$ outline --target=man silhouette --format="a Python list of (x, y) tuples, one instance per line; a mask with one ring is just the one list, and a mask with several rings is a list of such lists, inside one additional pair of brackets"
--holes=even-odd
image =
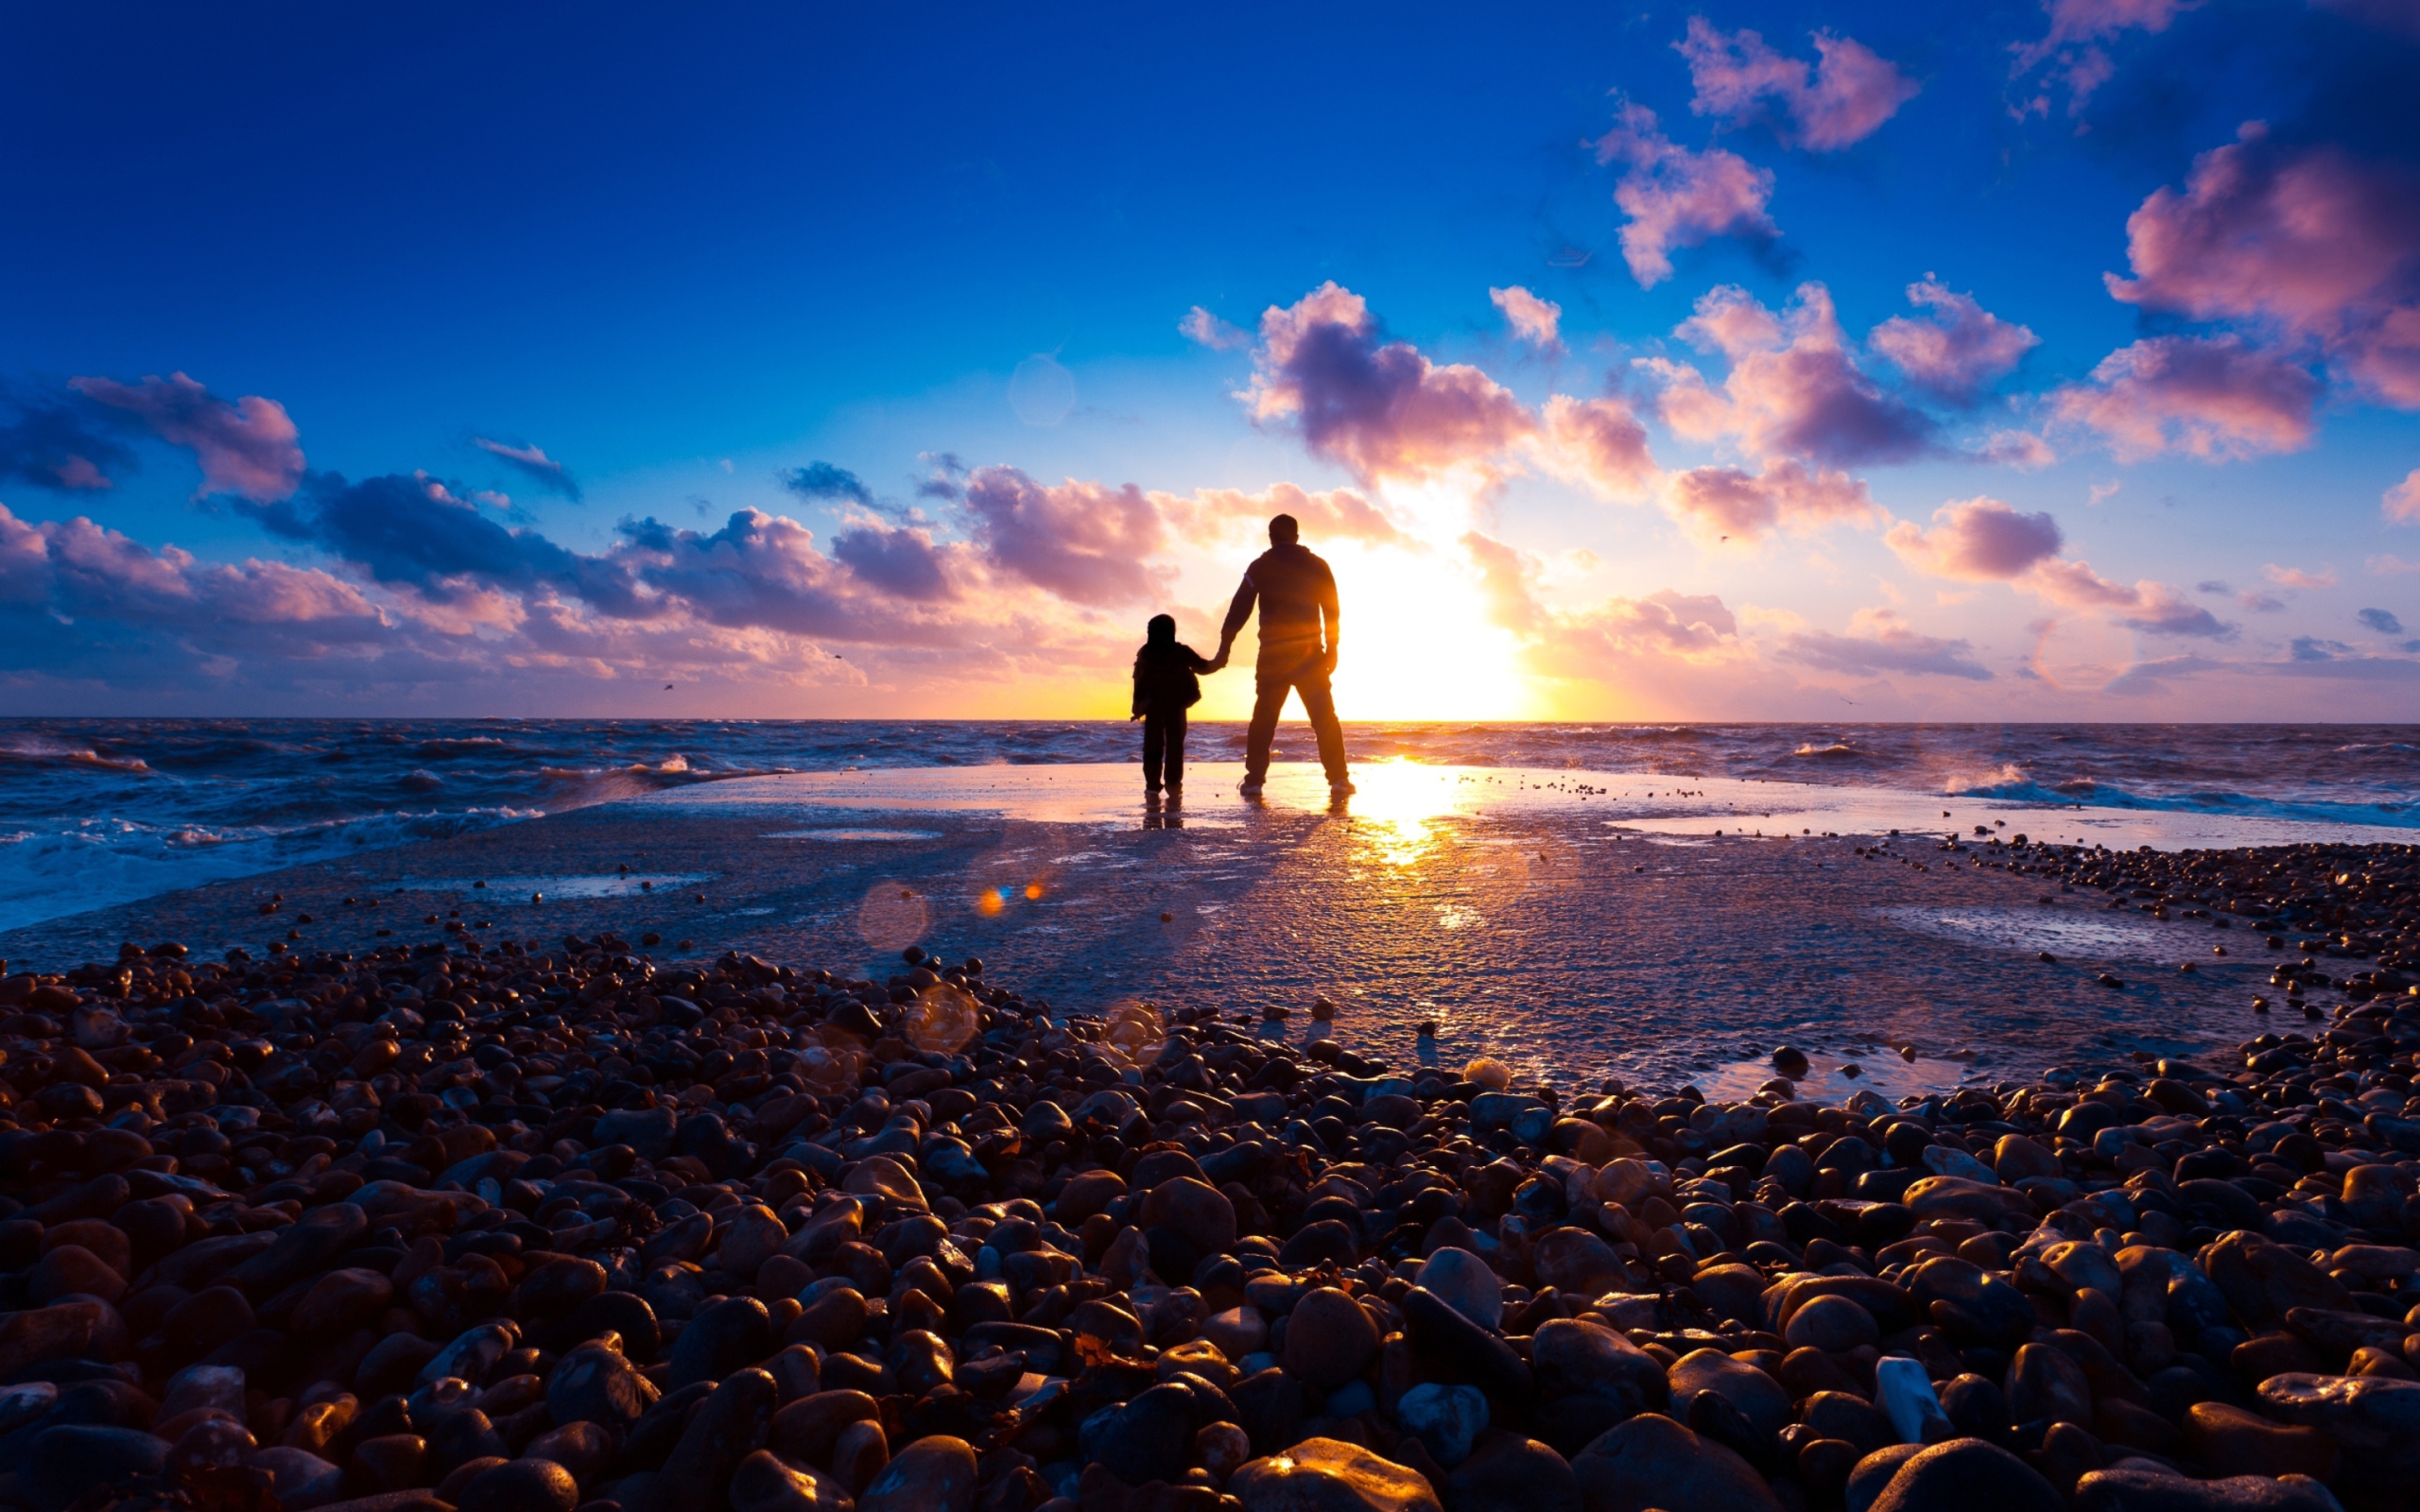
[(1270, 549), (1250, 564), (1227, 615), (1214, 666), (1224, 667), (1234, 642), (1258, 603), (1260, 612), (1254, 705), (1249, 728), (1246, 772), (1239, 791), (1251, 799), (1263, 791), (1275, 728), (1289, 691), (1298, 692), (1317, 739), (1320, 757), (1334, 797), (1352, 793), (1342, 738), (1328, 682), (1338, 661), (1340, 613), (1334, 576), (1327, 563), (1299, 543), (1299, 524), (1291, 515), (1278, 514), (1269, 524)]

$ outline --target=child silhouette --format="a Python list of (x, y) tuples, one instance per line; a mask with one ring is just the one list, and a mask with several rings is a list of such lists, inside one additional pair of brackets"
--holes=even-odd
[(1182, 800), (1186, 711), (1201, 697), (1198, 674), (1217, 671), (1219, 665), (1177, 640), (1174, 617), (1162, 613), (1147, 622), (1147, 641), (1135, 655), (1132, 718), (1143, 720), (1143, 762), (1147, 795), (1156, 797), (1164, 788), (1170, 801)]

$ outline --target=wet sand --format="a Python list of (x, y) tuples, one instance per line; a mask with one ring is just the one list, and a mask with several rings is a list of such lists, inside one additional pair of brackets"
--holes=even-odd
[[(1493, 1054), (1527, 1075), (1747, 1095), (1782, 1042), (1805, 1048), (1816, 1067), (1802, 1095), (1837, 1098), (1864, 1086), (1886, 1095), (2031, 1076), (2060, 1062), (2198, 1053), (2259, 1032), (2249, 1004), (2273, 960), (2252, 932), (2110, 910), (2104, 898), (1989, 869), (1974, 830), (2132, 849), (2409, 837), (2405, 833), (2135, 811), (2048, 809), (1859, 789), (1479, 769), (1376, 766), (1357, 773), (1363, 792), (1332, 811), (1314, 767), (1281, 767), (1262, 806), (1236, 799), (1232, 765), (1198, 765), (1183, 810), (1145, 810), (1131, 767), (1069, 765), (812, 774), (707, 784), (438, 842), (373, 852), (53, 920), (0, 937), (12, 969), (111, 957), (121, 940), (180, 939), (213, 959), (232, 946), (354, 949), (445, 939), (449, 913), (484, 943), (617, 931), (662, 962), (739, 951), (882, 976), (907, 944), (983, 959), (1035, 997), (1085, 1011), (1129, 997), (1253, 1019), (1281, 1006), (1299, 1040), (1320, 996), (1335, 1003), (1337, 1037), (1409, 1064), (1419, 1022), (1433, 1019), (1443, 1061)], [(1857, 852), (1893, 827), (1904, 833), (1885, 859)], [(1936, 849), (1952, 828), (1977, 841), (1962, 855)]]

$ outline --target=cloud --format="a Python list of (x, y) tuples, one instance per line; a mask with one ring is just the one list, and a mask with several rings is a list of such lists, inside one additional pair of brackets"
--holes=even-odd
[(2381, 513), (2390, 522), (2420, 525), (2420, 468), (2416, 468), (2399, 483), (2387, 490), (2381, 497)]
[(2337, 576), (2331, 568), (2309, 571), (2271, 563), (2264, 566), (2264, 577), (2280, 586), (2294, 589), (2327, 589), (2337, 586)]
[(1646, 366), (1668, 382), (1658, 406), (1667, 424), (1686, 439), (1704, 441), (1732, 438), (1757, 458), (1787, 457), (1833, 465), (1908, 460), (1927, 451), (1934, 427), (1922, 413), (1887, 393), (1856, 366), (1842, 335), (1830, 295), (1821, 283), (1800, 284), (1792, 305), (1777, 316), (1739, 286), (1719, 286), (1702, 297), (1678, 333), (1702, 347), (1721, 352), (1732, 367), (1720, 394), (1707, 387), (1701, 373), (1685, 366), (1652, 358)]
[(1148, 498), (1181, 537), (1199, 541), (1259, 533), (1273, 515), (1284, 513), (1295, 516), (1306, 543), (1353, 539), (1372, 544), (1407, 545), (1413, 543), (1386, 511), (1358, 493), (1343, 489), (1309, 493), (1292, 483), (1280, 483), (1256, 494), (1232, 490), (1203, 490), (1187, 496), (1153, 491)]
[(929, 531), (918, 528), (892, 528), (878, 523), (864, 523), (841, 531), (833, 538), (833, 557), (871, 586), (907, 600), (928, 601), (946, 598), (952, 591), (941, 554), (935, 548)]
[(2252, 590), (2247, 590), (2236, 595), (2238, 606), (2249, 611), (2258, 613), (2271, 613), (2283, 612), (2287, 607), (2283, 601), (2264, 593)]
[(1152, 597), (1166, 576), (1146, 564), (1166, 541), (1161, 515), (1141, 490), (1131, 484), (1118, 489), (1070, 479), (1056, 487), (1044, 486), (1011, 466), (986, 466), (972, 472), (964, 498), (975, 541), (992, 565), (1070, 601), (1096, 607), (1130, 603)]
[(1933, 319), (1920, 320), (1899, 316), (1885, 320), (1869, 335), (1868, 345), (1901, 369), (1919, 387), (1948, 403), (1970, 404), (2014, 367), (2040, 339), (2029, 327), (2006, 322), (1983, 309), (1970, 295), (1953, 292), (1930, 276), (1907, 287), (1910, 302), (1935, 312)]
[(542, 487), (577, 502), (582, 498), (582, 489), (562, 463), (546, 455), (541, 448), (533, 444), (512, 445), (483, 437), (474, 437), (474, 445), (503, 460)]
[(1558, 610), (1543, 604), (1536, 595), (1541, 565), (1532, 556), (1475, 530), (1460, 539), (1480, 578), (1481, 595), (1491, 622), (1522, 637), (1530, 665), (1547, 677), (1604, 681), (1628, 662), (1675, 658), (1691, 662), (1737, 652), (1737, 619), (1718, 595), (1687, 595), (1668, 589), (1639, 598), (1616, 595), (1578, 610)]
[(226, 493), (267, 505), (291, 496), (303, 478), (305, 464), (296, 426), (279, 403), (258, 396), (243, 396), (231, 404), (180, 371), (165, 379), (148, 375), (134, 386), (95, 376), (71, 379), (69, 387), (98, 404), (134, 415), (164, 441), (194, 451), (203, 476), (198, 494)]
[(2170, 586), (2146, 579), (2128, 586), (2101, 576), (2082, 560), (2051, 560), (2037, 564), (2023, 577), (2022, 586), (2064, 607), (2087, 611), (2145, 633), (2167, 636), (2229, 639), (2236, 633), (2236, 627), (2221, 621)]
[(777, 474), (780, 483), (788, 492), (811, 501), (846, 500), (871, 508), (875, 503), (873, 492), (855, 472), (826, 461), (817, 460), (804, 467), (786, 470)]
[(1886, 543), (1911, 567), (1936, 576), (1982, 581), (2008, 581), (2056, 556), (2064, 541), (2056, 521), (2047, 512), (2024, 514), (1996, 499), (1979, 497), (1945, 505), (1933, 512), (1934, 527), (1926, 531), (1910, 522), (1900, 522), (1885, 535)]
[(1239, 350), (1249, 346), (1252, 339), (1249, 334), (1214, 315), (1201, 306), (1194, 305), (1179, 322), (1179, 330), (1186, 338), (1211, 350), (1222, 352)]
[(27, 522), (0, 507), (0, 666), (57, 677), (183, 674), (206, 659), (245, 652), (307, 662), (383, 634), (388, 622), (355, 587), (325, 572), (251, 558), (239, 563), (204, 563), (172, 546), (155, 552), (82, 516), (64, 522)]
[(1386, 477), (1411, 481), (1465, 467), (1492, 472), (1495, 457), (1536, 429), (1536, 421), (1512, 394), (1473, 366), (1434, 364), (1409, 343), (1389, 340), (1360, 297), (1329, 282), (1288, 307), (1271, 307), (1262, 316), (1253, 383), (1243, 396), (1256, 420), (1292, 419), (1312, 453), (1341, 464), (1367, 485)]
[(1672, 275), (1669, 251), (1727, 234), (1768, 243), (1780, 233), (1765, 210), (1773, 187), (1773, 175), (1720, 147), (1696, 152), (1676, 145), (1657, 130), (1653, 112), (1627, 101), (1619, 109), (1614, 128), (1592, 144), (1600, 163), (1621, 163), (1626, 166), (1614, 193), (1616, 205), (1631, 217), (1619, 233), (1626, 262), (1639, 284), (1650, 287)]
[(1702, 17), (1692, 17), (1685, 40), (1675, 45), (1687, 60), (1695, 89), (1691, 111), (1741, 124), (1762, 118), (1777, 108), (1791, 125), (1777, 132), (1786, 144), (1820, 152), (1842, 149), (1872, 134), (1919, 91), (1894, 65), (1857, 42), (1820, 31), (1811, 38), (1820, 57), (1816, 65), (1776, 52), (1756, 31), (1743, 29), (1726, 37)]
[(2306, 636), (2294, 638), (2290, 643), (2290, 660), (2300, 662), (2333, 661), (2337, 656), (2351, 655), (2355, 648), (2343, 642)]
[(2308, 369), (2288, 358), (2249, 347), (2238, 336), (2206, 337), (2159, 336), (2140, 340), (2113, 353), (2094, 368), (2091, 383), (2063, 387), (2048, 396), (2057, 419), (2100, 433), (2118, 460), (2131, 462), (2171, 452), (2207, 460), (2230, 460), (2300, 449), (2311, 440), (2318, 384)]
[(1537, 453), (1543, 466), (1557, 476), (1583, 484), (1606, 498), (1640, 498), (1651, 494), (1662, 475), (1650, 454), (1645, 427), (1623, 401), (1610, 397), (1584, 401), (1564, 395), (1551, 395), (1545, 405)]
[(2202, 319), (2245, 320), (2286, 342), (2311, 347), (2370, 396), (2399, 407), (2420, 407), (2420, 176), (2405, 166), (2362, 163), (2335, 146), (2287, 147), (2273, 143), (2257, 121), (2243, 128), (2238, 141), (2197, 157), (2183, 193), (2160, 187), (2128, 218), (2129, 258), (2135, 278), (2103, 275), (2109, 291), (2121, 301)]
[(114, 474), (133, 471), (138, 464), (133, 449), (109, 431), (115, 415), (81, 398), (33, 397), (0, 387), (0, 482), (23, 482), (48, 490), (66, 491), (105, 491), (114, 487)]
[[(2021, 430), (2001, 430), (1991, 433), (1979, 453), (1973, 454), (1989, 462), (2026, 471), (2036, 470), (2055, 464), (2059, 459), (2056, 452), (2044, 438), (2032, 432)], [(2095, 503), (2101, 496), (2096, 488)]]
[(1973, 660), (1971, 644), (1965, 640), (1930, 637), (1917, 632), (1889, 609), (1864, 609), (1853, 615), (1850, 635), (1795, 630), (1785, 637), (1775, 654), (1778, 660), (1841, 672), (1869, 675), (1893, 673), (1947, 677), (1971, 680), (1992, 680), (1993, 674)]
[(589, 594), (603, 593), (605, 601), (622, 605), (628, 595), (611, 591), (613, 574), (530, 529), (510, 530), (486, 516), (443, 481), (420, 473), (378, 475), (352, 485), (337, 473), (315, 474), (300, 495), (256, 511), (262, 524), (273, 534), (314, 545), (354, 565), (378, 583), (408, 587), (441, 604), (489, 589), (525, 591), (544, 587)]
[(1502, 288), (1491, 287), (1489, 293), (1492, 301), (1504, 315), (1515, 336), (1547, 350), (1560, 350), (1559, 322), (1562, 313), (1560, 305), (1537, 296), (1519, 284)]
[(2403, 635), (2403, 627), (2398, 617), (2388, 610), (2374, 608), (2366, 608), (2359, 610), (2356, 617), (2363, 626), (2379, 634), (2390, 636)]
[(1885, 518), (1861, 481), (1843, 472), (1814, 470), (1793, 459), (1769, 463), (1759, 474), (1727, 467), (1702, 467), (1680, 473), (1668, 479), (1666, 506), (1693, 533), (1703, 538), (1720, 536), (1754, 541), (1776, 530), (1801, 535), (1835, 524), (1873, 524)]
[[(2046, 36), (2035, 43), (2016, 45), (2014, 77), (2022, 77), (2049, 60), (2058, 60), (2057, 75), (2070, 92), (2069, 115), (2079, 114), (2096, 89), (2115, 75), (2115, 65), (2100, 44), (2130, 30), (2162, 33), (2180, 13), (2196, 8), (2201, 0), (2049, 0), (2050, 26)], [(2047, 112), (2047, 95), (2029, 102), (2028, 110)]]

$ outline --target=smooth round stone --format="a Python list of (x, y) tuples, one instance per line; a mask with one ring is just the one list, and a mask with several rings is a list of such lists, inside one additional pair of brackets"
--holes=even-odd
[(1666, 1373), (1656, 1360), (1614, 1331), (1582, 1319), (1554, 1319), (1539, 1326), (1532, 1336), (1530, 1360), (1541, 1387), (1554, 1395), (1582, 1394), (1618, 1404), (1625, 1416), (1662, 1407), (1668, 1396)]
[(1195, 1433), (1196, 1400), (1188, 1387), (1169, 1383), (1151, 1387), (1124, 1403), (1102, 1408), (1087, 1418), (1079, 1432), (1082, 1460), (1102, 1465), (1128, 1485), (1178, 1480), (1186, 1469)]
[(767, 1450), (752, 1452), (735, 1472), (727, 1493), (731, 1512), (848, 1512), (854, 1502), (829, 1472), (785, 1461)]
[(95, 1487), (119, 1485), (138, 1477), (156, 1475), (164, 1465), (171, 1447), (164, 1440), (134, 1428), (70, 1425), (44, 1429), (33, 1437), (22, 1473), (22, 1492), (36, 1512), (57, 1512)]
[(1812, 1348), (1835, 1354), (1879, 1342), (1880, 1332), (1875, 1319), (1861, 1306), (1842, 1296), (1821, 1296), (1797, 1308), (1785, 1329), (1785, 1339), (1793, 1348)]
[(1765, 1277), (1752, 1266), (1735, 1263), (1711, 1266), (1695, 1274), (1690, 1286), (1700, 1301), (1719, 1316), (1744, 1322), (1755, 1322), (1761, 1319), (1762, 1297), (1768, 1283)]
[(425, 1441), (415, 1434), (395, 1434), (368, 1438), (355, 1447), (352, 1460), (351, 1479), (365, 1486), (372, 1491), (393, 1491), (424, 1485), (428, 1459)]
[(1781, 1505), (1761, 1475), (1739, 1454), (1659, 1414), (1642, 1414), (1617, 1425), (1588, 1445), (1570, 1464), (1589, 1512), (1781, 1512)]
[(776, 1413), (769, 1430), (769, 1447), (789, 1459), (819, 1464), (828, 1463), (840, 1434), (853, 1423), (879, 1419), (881, 1407), (873, 1396), (856, 1390), (823, 1390), (783, 1405)]
[(1251, 1461), (1231, 1477), (1228, 1489), (1247, 1512), (1443, 1512), (1436, 1494), (1423, 1475), (1358, 1446), (1327, 1438), (1307, 1438), (1282, 1453)]
[(2048, 1481), (2014, 1454), (1979, 1439), (1963, 1438), (1934, 1445), (1908, 1457), (1872, 1504), (1869, 1512), (2064, 1512), (2066, 1502)]
[(127, 1280), (94, 1251), (73, 1244), (58, 1246), (41, 1258), (26, 1275), (26, 1297), (35, 1307), (45, 1306), (71, 1296), (90, 1296), (113, 1304), (126, 1294)]
[(1493, 1331), (1500, 1328), (1502, 1319), (1502, 1294), (1500, 1279), (1482, 1258), (1463, 1248), (1442, 1247), (1429, 1256), (1420, 1270), (1417, 1282), (1478, 1326)]
[(1279, 1259), (1281, 1266), (1289, 1271), (1305, 1270), (1324, 1262), (1349, 1266), (1358, 1261), (1360, 1239), (1342, 1220), (1324, 1218), (1305, 1225), (1290, 1237), (1281, 1250)]
[(2267, 1475), (2305, 1474), (2323, 1481), (2333, 1479), (2341, 1460), (2336, 1443), (2320, 1428), (2287, 1426), (2222, 1402), (2205, 1401), (2193, 1404), (2187, 1413), (2183, 1433), (2196, 1461), (2224, 1475)]
[(1416, 1435), (1440, 1466), (1451, 1469), (1469, 1455), (1476, 1436), (1489, 1425), (1489, 1409), (1485, 1395), (1475, 1386), (1423, 1383), (1405, 1392), (1396, 1403), (1395, 1416), (1399, 1426)]
[(1236, 1236), (1236, 1221), (1233, 1203), (1221, 1191), (1197, 1177), (1181, 1177), (1156, 1184), (1144, 1199), (1142, 1221), (1146, 1228), (1164, 1225), (1177, 1229), (1199, 1255), (1221, 1254), (1233, 1248)]
[(1266, 1348), (1268, 1324), (1259, 1310), (1246, 1304), (1213, 1314), (1201, 1326), (1201, 1334), (1230, 1361), (1238, 1361)]
[(730, 1297), (708, 1307), (688, 1321), (674, 1344), (666, 1384), (670, 1390), (700, 1381), (717, 1381), (769, 1355), (780, 1342), (769, 1313), (762, 1302), (753, 1297)]
[(1236, 1469), (1252, 1458), (1251, 1441), (1247, 1433), (1235, 1422), (1221, 1421), (1205, 1425), (1196, 1431), (1193, 1452), (1194, 1463), (1201, 1467), (1216, 1484), (1223, 1486)]
[(2252, 1475), (2196, 1482), (2163, 1469), (2151, 1469), (2128, 1468), (2151, 1462), (2136, 1460), (2109, 1469), (2091, 1471), (2081, 1477), (2073, 1503), (2074, 1512), (2341, 1512), (2341, 1503), (2321, 1483), (2307, 1476), (2293, 1475), (2282, 1479)]
[(374, 1322), (390, 1303), (394, 1291), (388, 1276), (362, 1267), (335, 1270), (320, 1278), (295, 1307), (290, 1327), (295, 1333), (308, 1337), (339, 1335)]
[(574, 1350), (558, 1363), (548, 1380), (545, 1398), (555, 1423), (590, 1422), (619, 1432), (629, 1429), (657, 1399), (657, 1392), (626, 1357), (612, 1349), (593, 1348)]
[(1850, 1472), (1842, 1491), (1844, 1512), (1867, 1512), (1904, 1463), (1927, 1448), (1924, 1444), (1911, 1442), (1893, 1445), (1869, 1452), (1858, 1461)]
[(2420, 1383), (2379, 1376), (2338, 1377), (2290, 1373), (2270, 1377), (2256, 1388), (2261, 1404), (2269, 1414), (2292, 1425), (2321, 1429), (2345, 1452), (2345, 1473), (2368, 1481), (2402, 1480), (2420, 1473)]
[(1580, 1486), (1569, 1463), (1547, 1445), (1512, 1434), (1498, 1435), (1451, 1471), (1445, 1498), (1453, 1512), (1582, 1512)]
[[(1103, 1211), (1127, 1193), (1127, 1183), (1117, 1173), (1104, 1169), (1079, 1174), (1069, 1178), (1054, 1204), (1058, 1222), (1071, 1228), (1080, 1227), (1086, 1218)], [(1035, 1103), (1035, 1109), (1056, 1107), (1046, 1103)]]
[(302, 1449), (278, 1446), (261, 1450), (251, 1458), (254, 1468), (269, 1470), (275, 1480), (273, 1487), (280, 1505), (302, 1512), (338, 1499), (345, 1475), (341, 1468)]
[(608, 1465), (619, 1448), (613, 1434), (599, 1423), (581, 1421), (565, 1424), (536, 1436), (523, 1449), (523, 1458), (550, 1460), (563, 1468), (580, 1486), (590, 1484)]
[(1681, 1358), (1668, 1371), (1671, 1403), (1676, 1416), (1685, 1417), (1694, 1399), (1701, 1391), (1711, 1391), (1723, 1398), (1761, 1434), (1776, 1435), (1791, 1421), (1792, 1408), (1787, 1390), (1763, 1370), (1711, 1349), (1702, 1349)]
[(972, 1512), (977, 1486), (977, 1461), (972, 1447), (962, 1439), (947, 1435), (932, 1435), (911, 1442), (875, 1476), (857, 1497), (858, 1512)]
[(580, 1497), (575, 1478), (564, 1466), (545, 1458), (521, 1458), (484, 1470), (464, 1486), (456, 1512), (573, 1512)]
[(744, 1204), (723, 1226), (716, 1249), (717, 1261), (726, 1272), (744, 1280), (753, 1280), (764, 1263), (774, 1255), (789, 1238), (787, 1230), (771, 1210), (759, 1203)]
[(1362, 1374), (1376, 1356), (1381, 1341), (1377, 1330), (1358, 1302), (1340, 1290), (1322, 1287), (1311, 1291), (1298, 1300), (1288, 1320), (1284, 1347), (1285, 1367), (1322, 1396)]

